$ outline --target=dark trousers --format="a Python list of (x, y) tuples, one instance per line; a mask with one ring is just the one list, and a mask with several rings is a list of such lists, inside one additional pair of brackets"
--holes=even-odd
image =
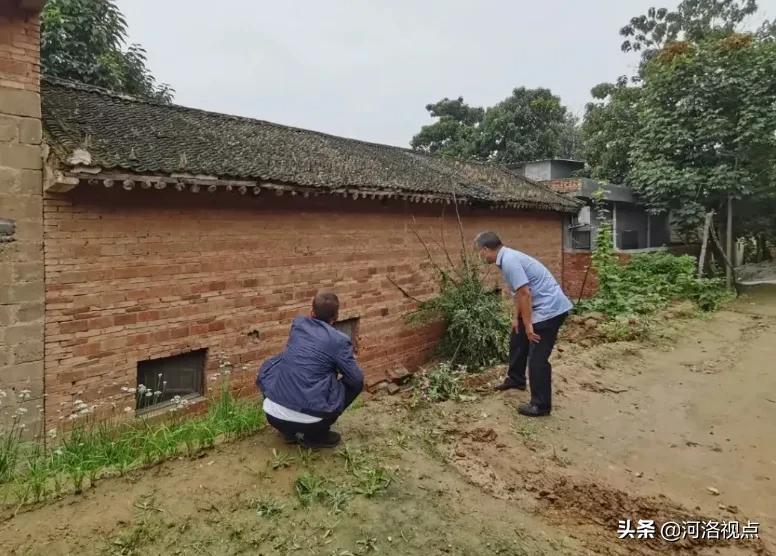
[(513, 328), (510, 338), (508, 380), (516, 385), (526, 386), (526, 366), (528, 370), (528, 375), (531, 394), (531, 403), (543, 410), (551, 410), (551, 377), (552, 369), (549, 359), (557, 339), (559, 330), (567, 316), (567, 313), (533, 324), (534, 332), (540, 336), (540, 341), (536, 343), (529, 342), (523, 325), (516, 332)]
[[(334, 414), (320, 414), (321, 421), (314, 423), (298, 423), (275, 418), (270, 415), (266, 415), (267, 422), (285, 436), (293, 436), (297, 434), (302, 434), (310, 438), (325, 435), (337, 420), (342, 413)], [(361, 388), (353, 388), (343, 383), (345, 390), (345, 395), (343, 411), (349, 407), (361, 392)]]

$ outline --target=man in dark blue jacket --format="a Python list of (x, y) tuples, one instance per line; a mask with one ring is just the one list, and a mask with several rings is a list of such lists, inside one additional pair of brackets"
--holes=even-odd
[(310, 317), (299, 316), (293, 321), (285, 351), (265, 361), (260, 368), (256, 383), (264, 395), (263, 408), (269, 423), (281, 433), (287, 442), (299, 442), (309, 447), (334, 447), (340, 442), (340, 435), (330, 430), (332, 425), (363, 389), (363, 373), (355, 360), (351, 340), (332, 326), (338, 317), (339, 301), (334, 293), (319, 293), (314, 298)]

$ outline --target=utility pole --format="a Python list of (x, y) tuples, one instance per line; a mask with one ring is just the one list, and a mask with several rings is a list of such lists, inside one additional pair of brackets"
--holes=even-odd
[(729, 263), (726, 267), (726, 272), (727, 288), (732, 291), (733, 285), (733, 272), (732, 265), (733, 258), (732, 247), (733, 243), (732, 238), (733, 233), (732, 229), (733, 217), (733, 195), (729, 193), (727, 201), (727, 218), (726, 241), (726, 252)]

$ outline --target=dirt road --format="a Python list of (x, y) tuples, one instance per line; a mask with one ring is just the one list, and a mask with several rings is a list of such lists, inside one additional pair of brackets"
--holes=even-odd
[[(368, 475), (387, 469), (393, 480), (385, 492), (375, 493), (353, 483), (348, 454), (325, 452), (310, 455), (281, 445), (271, 430), (213, 450), (199, 459), (174, 461), (122, 478), (105, 479), (83, 495), (70, 497), (7, 518), (0, 526), (3, 554), (312, 554), (344, 556), (377, 552), (390, 555), (654, 554), (669, 551), (691, 554), (776, 554), (776, 299), (739, 300), (731, 307), (707, 319), (682, 321), (667, 317), (663, 332), (672, 339), (653, 345), (622, 343), (584, 349), (564, 343), (555, 359), (555, 413), (547, 419), (532, 420), (519, 416), (514, 409), (527, 393), (494, 394), (485, 383), (499, 379), (500, 369), (478, 380), (484, 387), (474, 400), (411, 410), (399, 396), (375, 399), (344, 416), (341, 426), (350, 450), (369, 461)], [(617, 539), (618, 519), (670, 520), (697, 519), (759, 521), (762, 540), (699, 544)], [(294, 482), (305, 475), (326, 479), (325, 495), (308, 507), (301, 507)]]

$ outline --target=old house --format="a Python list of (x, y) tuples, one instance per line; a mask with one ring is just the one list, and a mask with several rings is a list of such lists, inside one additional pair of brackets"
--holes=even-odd
[[(667, 249), (672, 243), (668, 216), (650, 214), (628, 186), (602, 183), (583, 177), (575, 177), (576, 173), (584, 168), (584, 162), (576, 160), (550, 159), (524, 163), (513, 169), (530, 180), (543, 184), (556, 192), (578, 200), (582, 203), (578, 213), (567, 215), (565, 224), (563, 285), (569, 295), (575, 297), (591, 295), (595, 288), (595, 279), (589, 272), (591, 251), (595, 248), (597, 232), (602, 218), (611, 224), (613, 235), (613, 246), (623, 261), (635, 253)], [(600, 193), (598, 209), (594, 208), (594, 198)]]
[[(446, 160), (410, 151), (234, 116), (138, 100), (73, 83), (44, 78), (38, 98), (37, 60), (19, 75), (0, 67), (0, 113), (15, 126), (13, 133), (0, 136), (0, 175), (4, 176), (0, 217), (14, 223), (14, 236), (0, 247), (3, 268), (1, 309), (0, 388), (30, 392), (22, 402), (32, 407), (43, 406), (45, 427), (52, 428), (78, 411), (123, 415), (161, 408), (137, 408), (130, 388), (164, 379), (166, 399), (174, 394), (202, 399), (228, 359), (233, 387), (251, 390), (258, 363), (282, 348), (291, 318), (306, 311), (316, 289), (336, 290), (342, 300), (341, 329), (353, 336), (369, 384), (383, 381), (397, 368), (412, 368), (427, 359), (439, 334), (438, 326), (410, 327), (405, 318), (415, 305), (397, 286), (417, 297), (430, 296), (436, 287), (432, 265), (416, 234), (425, 238), (440, 263), (444, 244), (452, 251), (462, 246), (454, 211), (460, 211), (467, 244), (478, 230), (497, 229), (507, 242), (542, 259), (559, 278), (563, 271), (565, 218), (578, 212), (578, 202), (544, 188), (505, 168)], [(3, 36), (26, 41), (28, 55), (37, 55), (36, 14), (18, 9), (2, 20)], [(40, 137), (41, 105), (44, 139)]]

